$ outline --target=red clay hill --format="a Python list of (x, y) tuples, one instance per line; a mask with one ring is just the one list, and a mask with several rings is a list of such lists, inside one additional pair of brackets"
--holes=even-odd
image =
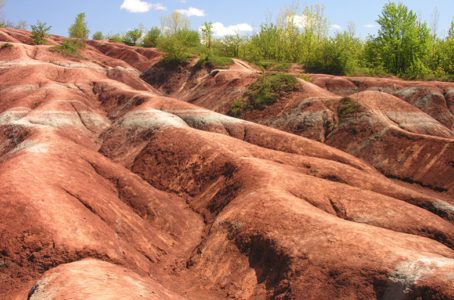
[[(106, 41), (90, 41), (78, 60), (52, 51), (52, 45), (38, 46), (29, 45), (30, 32), (0, 28), (0, 47), (8, 42), (13, 46), (0, 49), (0, 213), (0, 289), (3, 299), (420, 299), (452, 299), (454, 295), (454, 204), (451, 197), (453, 179), (452, 132), (449, 126), (450, 106), (437, 110), (438, 101), (449, 98), (448, 83), (402, 83), (393, 90), (397, 80), (361, 79), (314, 76), (314, 84), (299, 81), (296, 89), (273, 106), (235, 118), (211, 110), (226, 111), (258, 77), (253, 67), (239, 60), (228, 70), (192, 69), (165, 70), (157, 63), (163, 55), (154, 49), (136, 48)], [(340, 118), (337, 108), (349, 88), (362, 107), (362, 113)], [(387, 178), (382, 174), (422, 183), (430, 189)], [(52, 37), (50, 43), (61, 44), (62, 38)], [(419, 98), (422, 94), (431, 101), (428, 105)], [(317, 133), (326, 144), (313, 140)], [(332, 126), (326, 126), (325, 120), (331, 120)]]

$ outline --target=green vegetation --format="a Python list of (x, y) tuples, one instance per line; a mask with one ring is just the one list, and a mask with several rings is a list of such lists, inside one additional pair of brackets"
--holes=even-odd
[(92, 37), (93, 40), (103, 40), (104, 38), (104, 36), (102, 32), (98, 31), (94, 33)]
[(79, 48), (85, 48), (85, 42), (88, 37), (90, 31), (88, 30), (87, 23), (85, 20), (85, 13), (80, 13), (76, 16), (74, 24), (72, 24), (68, 30), (69, 33), (69, 37), (72, 38), (76, 39), (80, 44)]
[(63, 44), (64, 45), (51, 47), (50, 51), (59, 53), (68, 57), (74, 58), (77, 59), (82, 59), (83, 57), (80, 51), (78, 50), (85, 47), (85, 44), (76, 39), (66, 39)]
[(312, 79), (309, 74), (302, 72), (301, 73), (299, 76), (299, 78), (308, 82), (312, 82)]
[(47, 39), (49, 35), (47, 32), (51, 29), (52, 26), (46, 27), (46, 23), (42, 23), (38, 20), (36, 25), (31, 25), (32, 30), (31, 39), (33, 40), (33, 44), (38, 45), (47, 44)]
[(122, 42), (123, 40), (121, 34), (119, 33), (115, 34), (112, 33), (108, 34), (104, 37), (110, 41), (115, 42)]
[(357, 114), (362, 112), (362, 108), (360, 104), (349, 97), (343, 97), (345, 98), (341, 99), (337, 110), (337, 113), (340, 121), (343, 121), (348, 119), (359, 115)]
[(291, 64), (289, 63), (281, 63), (274, 65), (271, 69), (272, 71), (281, 72), (288, 72), (289, 68)]
[(212, 29), (213, 27), (212, 22), (205, 22), (201, 28), (201, 29), (203, 33), (203, 39), (208, 49), (211, 49), (212, 44), (212, 40), (213, 34)]
[(0, 48), (0, 50), (6, 49), (10, 49), (13, 45), (7, 42), (8, 43), (4, 43)]
[[(236, 57), (246, 60), (263, 70), (286, 72), (290, 63), (297, 63), (304, 66), (305, 72), (355, 76), (387, 76), (392, 75), (407, 79), (441, 80), (450, 81), (454, 80), (454, 19), (445, 37), (438, 33), (438, 22), (439, 14), (437, 8), (431, 16), (430, 25), (402, 3), (386, 2), (377, 20), (380, 27), (377, 36), (369, 36), (365, 39), (357, 36), (355, 22), (349, 21), (347, 30), (329, 35), (330, 23), (324, 15), (324, 5), (302, 5), (296, 0), (289, 5), (282, 7), (274, 21), (269, 14), (257, 33), (249, 36), (242, 36), (238, 32), (218, 40), (214, 39), (210, 41), (210, 51), (224, 57)], [(300, 16), (306, 16), (303, 24)], [(207, 23), (201, 26), (206, 28)]]
[(141, 23), (138, 28), (131, 30), (127, 31), (123, 36), (123, 42), (127, 43), (131, 45), (136, 45), (137, 40), (140, 39), (144, 30), (144, 27)]
[(162, 61), (167, 64), (186, 64), (191, 56), (188, 52), (190, 48), (197, 47), (200, 45), (200, 36), (198, 32), (190, 29), (190, 23), (189, 18), (185, 17), (178, 11), (174, 11), (167, 17), (161, 17), (161, 27), (165, 29), (157, 41), (157, 45), (159, 50), (167, 53)]
[(234, 61), (230, 58), (214, 56), (215, 55), (205, 55), (207, 56), (201, 58), (197, 61), (196, 66), (200, 66), (201, 67), (205, 66), (211, 68), (219, 68), (224, 69), (228, 68), (229, 65), (233, 65)]
[(293, 75), (276, 73), (268, 73), (259, 77), (257, 81), (251, 84), (248, 91), (244, 93), (243, 98), (235, 102), (227, 113), (234, 116), (240, 115), (242, 111), (249, 110), (262, 110), (276, 102), (276, 98), (282, 96), (286, 93), (293, 91), (298, 80)]
[(153, 27), (148, 31), (143, 40), (143, 42), (144, 46), (149, 47), (156, 47), (157, 41), (159, 37), (161, 34), (161, 30), (157, 27)]
[[(147, 47), (155, 47), (166, 53), (163, 63), (184, 64), (194, 55), (202, 57), (198, 64), (222, 67), (231, 63), (224, 57), (236, 57), (246, 60), (264, 71), (288, 72), (290, 65), (294, 63), (302, 65), (304, 69), (301, 79), (311, 81), (308, 72), (355, 76), (388, 76), (392, 75), (407, 79), (439, 80), (454, 81), (454, 19), (444, 35), (438, 28), (439, 12), (436, 8), (429, 22), (424, 21), (421, 16), (411, 10), (402, 3), (389, 2), (385, 3), (376, 21), (380, 26), (376, 35), (370, 35), (365, 38), (356, 35), (356, 24), (352, 21), (348, 22), (347, 30), (330, 33), (331, 24), (325, 15), (325, 5), (303, 3), (295, 0), (290, 4), (282, 6), (274, 19), (270, 13), (265, 16), (266, 22), (262, 23), (256, 33), (249, 35), (242, 35), (239, 31), (221, 38), (215, 38), (212, 22), (205, 22), (199, 27), (200, 31), (190, 29), (190, 19), (177, 11), (160, 18), (161, 28), (155, 27), (148, 30), (141, 24), (138, 28), (122, 33), (103, 35), (101, 31), (94, 34), (93, 39), (107, 39), (132, 45)], [(85, 13), (79, 13), (68, 31), (70, 38), (81, 42), (81, 46), (75, 46), (76, 50), (84, 47), (89, 32), (85, 18)], [(38, 25), (32, 25), (32, 36), (34, 44), (45, 44), (46, 35), (51, 26), (47, 27), (38, 21)], [(26, 22), (22, 21), (15, 25), (7, 20), (4, 10), (6, 0), (0, 0), (0, 27), (28, 28)], [(64, 45), (65, 51), (71, 53), (73, 46)]]

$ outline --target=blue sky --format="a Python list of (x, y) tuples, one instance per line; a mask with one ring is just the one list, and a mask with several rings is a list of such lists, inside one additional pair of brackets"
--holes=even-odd
[[(236, 29), (240, 29), (249, 34), (252, 27), (258, 28), (265, 19), (266, 11), (273, 11), (274, 17), (279, 13), (281, 6), (291, 5), (292, 0), (285, 1), (267, 0), (232, 0), (228, 1), (196, 0), (158, 0), (154, 1), (132, 0), (17, 0), (7, 0), (5, 11), (9, 20), (15, 22), (20, 19), (24, 20), (29, 24), (36, 24), (38, 19), (52, 26), (51, 33), (66, 36), (68, 27), (73, 23), (77, 14), (84, 11), (91, 33), (101, 30), (104, 34), (121, 32), (135, 28), (141, 23), (147, 28), (160, 25), (159, 16), (169, 14), (175, 10), (182, 10), (181, 12), (189, 16), (192, 28), (197, 30), (206, 20), (216, 24), (215, 30), (218, 35), (231, 32)], [(365, 37), (369, 34), (376, 34), (379, 26), (375, 22), (387, 0), (366, 1), (362, 0), (346, 0), (340, 1), (326, 0), (324, 1), (307, 1), (308, 5), (319, 3), (325, 5), (325, 15), (333, 27), (330, 32), (347, 29), (347, 22), (352, 21), (356, 23), (357, 33)], [(454, 16), (454, 0), (412, 0), (402, 2), (415, 12), (421, 12), (424, 19), (429, 22), (431, 14), (437, 6), (440, 13), (439, 32), (448, 30), (450, 23)], [(300, 6), (304, 5), (304, 1), (300, 1)]]

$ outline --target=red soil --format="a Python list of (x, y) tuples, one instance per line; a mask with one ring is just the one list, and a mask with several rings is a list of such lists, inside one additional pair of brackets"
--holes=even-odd
[[(313, 84), (300, 82), (296, 92), (256, 116), (281, 118), (283, 114), (298, 109), (316, 114), (323, 109), (337, 125), (330, 129), (325, 141), (351, 152), (360, 148), (359, 158), (319, 142), (266, 126), (229, 117), (163, 94), (171, 94), (220, 111), (255, 79), (256, 71), (239, 62), (229, 71), (179, 69), (166, 71), (158, 64), (163, 76), (154, 88), (138, 77), (143, 67), (154, 65), (161, 54), (152, 49), (138, 49), (104, 41), (91, 43), (81, 54), (88, 59), (75, 60), (50, 51), (50, 46), (34, 46), (14, 42), (12, 49), (1, 49), (0, 154), (0, 287), (5, 299), (361, 299), (453, 299), (454, 264), (454, 203), (433, 193), (416, 190), (387, 178), (365, 161), (375, 159), (382, 164), (379, 170), (394, 177), (394, 171), (437, 188), (452, 190), (452, 169), (441, 165), (451, 154), (451, 130), (420, 110), (394, 96), (372, 91), (363, 91), (357, 97), (364, 108), (364, 116), (340, 122), (335, 113), (340, 97)], [(359, 139), (376, 135), (379, 142), (373, 147)], [(389, 148), (394, 145), (413, 153), (399, 153), (400, 161)], [(143, 74), (143, 79), (160, 78), (152, 69)], [(350, 138), (348, 130), (365, 131), (363, 136)], [(0, 29), (0, 38), (13, 33), (6, 29)], [(417, 115), (418, 123), (408, 118), (409, 114)]]

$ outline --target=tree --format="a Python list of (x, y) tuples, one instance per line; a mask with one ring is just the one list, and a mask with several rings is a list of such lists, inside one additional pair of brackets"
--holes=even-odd
[(36, 25), (31, 25), (32, 30), (31, 39), (33, 40), (33, 44), (37, 45), (46, 44), (47, 44), (47, 40), (46, 40), (49, 35), (47, 32), (51, 29), (52, 26), (46, 27), (46, 23), (42, 23), (38, 20)]
[(190, 20), (179, 12), (178, 11), (174, 11), (168, 16), (162, 16), (160, 17), (161, 27), (161, 32), (165, 35), (174, 35), (178, 33), (180, 31), (184, 29), (189, 29), (190, 27)]
[(85, 20), (85, 13), (81, 13), (76, 16), (74, 25), (73, 23), (68, 30), (70, 38), (74, 38), (84, 43), (85, 41), (88, 37), (90, 31), (88, 30), (87, 23)]
[(165, 59), (169, 62), (182, 62), (186, 61), (190, 57), (187, 53), (190, 47), (194, 47), (200, 44), (200, 36), (198, 32), (194, 30), (188, 29), (181, 29), (176, 33), (172, 35), (168, 34), (159, 38), (158, 43), (158, 48), (162, 51), (167, 52)]
[(439, 25), (440, 14), (437, 7), (436, 7), (431, 15), (430, 25), (431, 33), (434, 39), (437, 37), (437, 33)]
[(92, 37), (93, 40), (103, 40), (104, 38), (104, 36), (102, 32), (100, 31), (98, 31), (94, 33)]
[(349, 34), (350, 38), (353, 38), (356, 34), (356, 23), (353, 21), (349, 21), (347, 24), (347, 28), (348, 36)]
[(133, 29), (134, 30), (130, 30), (124, 35), (124, 39), (131, 43), (135, 45), (137, 40), (141, 38), (143, 31), (143, 26), (144, 25), (140, 24), (139, 28)]
[(429, 30), (425, 22), (418, 21), (417, 15), (400, 2), (397, 6), (394, 2), (389, 2), (384, 5), (382, 14), (376, 22), (381, 26), (377, 37), (373, 39), (374, 48), (376, 52), (375, 55), (380, 58), (380, 62), (388, 73), (400, 75), (407, 74), (419, 74), (427, 68), (424, 65), (423, 60), (428, 50), (428, 44), (430, 36)]
[(152, 46), (152, 47), (156, 46), (157, 42), (158, 39), (161, 34), (161, 30), (157, 27), (153, 27), (148, 31), (143, 40), (143, 43), (147, 46)]
[(205, 41), (206, 45), (210, 50), (211, 48), (211, 43), (213, 34), (212, 29), (213, 27), (212, 22), (205, 22), (203, 26), (199, 29), (201, 29), (203, 33), (203, 40)]
[(237, 31), (235, 35), (226, 35), (224, 38), (223, 42), (226, 46), (227, 50), (227, 52), (231, 55), (229, 56), (238, 57), (239, 55), (240, 48), (244, 45), (245, 40), (244, 38), (240, 36), (239, 31)]
[(28, 26), (27, 22), (23, 20), (19, 20), (17, 24), (17, 25), (14, 26), (14, 29), (25, 30), (27, 30)]
[(6, 0), (0, 0), (0, 27), (7, 27), (8, 22), (6, 18), (6, 11), (5, 13), (4, 8), (6, 4)]
[(180, 63), (187, 60), (189, 57), (187, 54), (188, 49), (197, 45), (200, 44), (200, 36), (198, 32), (190, 29), (190, 20), (177, 11), (173, 11), (169, 16), (161, 16), (160, 20), (161, 22), (161, 29), (162, 35), (158, 41), (158, 48), (167, 53), (165, 59), (169, 62), (176, 62)]

